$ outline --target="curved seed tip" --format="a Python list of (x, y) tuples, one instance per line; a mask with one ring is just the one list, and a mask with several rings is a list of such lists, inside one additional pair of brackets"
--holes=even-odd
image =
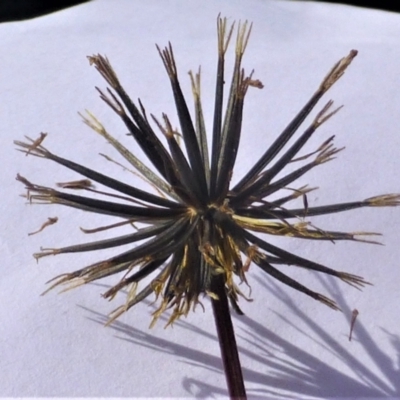
[(313, 125), (316, 129), (334, 115), (342, 108), (343, 108), (343, 105), (338, 107), (334, 110), (328, 114), (327, 113), (327, 112), (333, 104), (333, 100), (329, 100), (328, 102), (323, 108), (317, 115), (313, 122)]
[(351, 63), (358, 53), (358, 50), (351, 50), (347, 56), (338, 61), (321, 83), (320, 88), (321, 91), (325, 92), (335, 83), (339, 80), (344, 73), (346, 69)]
[(94, 64), (96, 68), (107, 82), (114, 88), (120, 86), (119, 81), (116, 74), (113, 69), (107, 57), (99, 54), (91, 56), (87, 56), (90, 65)]
[(61, 284), (62, 284), (70, 280), (74, 277), (74, 273), (68, 273), (66, 274), (62, 274), (55, 277), (46, 282), (46, 284), (49, 284), (50, 282), (54, 282), (51, 286), (44, 291), (41, 295), (42, 296), (46, 294), (53, 289)]
[(41, 144), (47, 134), (42, 134), (40, 135), (45, 135), (38, 138), (39, 139), (34, 140), (29, 137), (25, 136), (27, 140), (31, 142), (32, 143), (28, 143), (20, 141), (14, 141), (14, 144), (19, 147), (17, 150), (18, 151), (25, 153), (26, 156), (31, 155), (44, 158), (48, 157), (51, 153), (46, 149)]
[(74, 277), (74, 273), (64, 273), (59, 275), (58, 275), (47, 281), (46, 284), (48, 284), (57, 280), (61, 278), (64, 279), (68, 277), (69, 280), (73, 275)]
[[(83, 285), (86, 283), (86, 279), (81, 277), (78, 277), (74, 278), (66, 280), (65, 283), (68, 281), (69, 282), (69, 286), (68, 286), (59, 292), (59, 293), (63, 293), (78, 287)], [(56, 284), (58, 285), (62, 282), (60, 282)]]
[(174, 56), (171, 42), (168, 42), (168, 47), (166, 46), (162, 51), (158, 45), (156, 45), (156, 47), (162, 60), (168, 75), (169, 75), (170, 79), (176, 80), (177, 78), (177, 71)]
[(252, 29), (253, 24), (251, 23), (248, 29), (248, 22), (247, 20), (242, 24), (240, 20), (239, 22), (237, 32), (236, 47), (235, 52), (236, 50), (236, 56), (240, 58), (242, 57), (246, 49), (250, 36)]
[(358, 50), (352, 49), (350, 52), (348, 57), (350, 57), (352, 59), (358, 55)]
[(32, 188), (36, 186), (33, 184), (28, 180), (25, 177), (21, 176), (18, 172), (15, 179), (20, 182), (21, 182), (27, 186), (27, 188)]
[(28, 137), (25, 137), (29, 140), (32, 141), (32, 144), (28, 146), (28, 149), (26, 153), (26, 157), (28, 155), (34, 150), (38, 147), (39, 147), (46, 137), (47, 135), (47, 133), (45, 133), (41, 132), (39, 138), (38, 138), (35, 140), (33, 140)]
[(362, 237), (367, 236), (382, 236), (382, 234), (377, 232), (353, 232), (350, 234), (354, 235), (353, 240), (357, 242), (372, 244), (381, 245), (385, 245), (381, 242), (373, 240), (369, 240)]
[(224, 57), (224, 55), (229, 46), (229, 43), (234, 29), (235, 23), (235, 22), (232, 23), (228, 33), (226, 33), (227, 20), (226, 16), (225, 18), (221, 18), (219, 14), (217, 18), (217, 23), (218, 45), (218, 53), (219, 57)]
[[(82, 113), (78, 112), (78, 114), (82, 119), (85, 124), (94, 130), (99, 133), (101, 133), (105, 130), (103, 125), (101, 123), (89, 110), (85, 109), (87, 116), (83, 115)], [(99, 90), (101, 94), (103, 93)]]
[(400, 204), (400, 194), (386, 194), (384, 195), (376, 196), (369, 198), (368, 197), (365, 201), (369, 206), (376, 207), (399, 206)]
[(373, 285), (373, 284), (365, 280), (363, 277), (356, 275), (351, 274), (344, 272), (339, 271), (338, 273), (338, 277), (343, 281), (359, 290), (366, 285)]
[(109, 61), (107, 57), (102, 55), (98, 53), (91, 56), (87, 56), (88, 61), (89, 59), (89, 64), (92, 65), (98, 66), (106, 64), (109, 64)]
[(194, 75), (191, 69), (188, 73), (190, 77), (193, 97), (197, 103), (198, 101), (201, 105), (201, 66), (199, 66), (198, 72)]
[(109, 298), (109, 300), (112, 300), (115, 296), (118, 291), (124, 286), (123, 282), (121, 282), (116, 285), (112, 287), (104, 293), (100, 295), (105, 299)]
[(96, 57), (99, 57), (95, 55), (92, 56), (87, 56), (87, 58), (89, 61), (89, 65), (93, 65), (95, 63)]
[(61, 253), (60, 249), (56, 249), (56, 248), (53, 249), (41, 248), (41, 252), (37, 253), (34, 253), (33, 256), (36, 260), (37, 262), (40, 258), (45, 257), (51, 255), (56, 255)]
[(106, 327), (110, 326), (115, 320), (119, 318), (119, 316), (120, 316), (127, 311), (127, 309), (125, 305), (121, 306), (118, 307), (118, 308), (114, 310), (109, 314), (109, 318), (107, 322), (103, 325)]
[(319, 153), (314, 161), (315, 164), (322, 164), (330, 161), (336, 158), (337, 157), (332, 157), (336, 154), (343, 150), (344, 150), (345, 147), (339, 148), (329, 148), (332, 146), (328, 146), (328, 147)]
[(315, 298), (319, 301), (331, 308), (331, 309), (335, 310), (342, 311), (338, 306), (335, 301), (321, 294), (317, 293)]

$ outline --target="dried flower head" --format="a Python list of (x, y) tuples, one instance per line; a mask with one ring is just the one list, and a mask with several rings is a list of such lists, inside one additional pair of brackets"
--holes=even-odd
[[(50, 255), (90, 251), (131, 244), (133, 248), (116, 256), (96, 262), (79, 270), (56, 277), (49, 289), (62, 285), (72, 288), (112, 275), (123, 273), (122, 278), (102, 296), (110, 300), (122, 289), (128, 289), (127, 302), (111, 313), (111, 321), (154, 292), (161, 301), (154, 317), (154, 322), (164, 310), (173, 308), (169, 323), (188, 312), (199, 302), (200, 296), (206, 294), (211, 297), (214, 307), (228, 297), (234, 309), (241, 314), (237, 301), (241, 293), (237, 283), (246, 282), (246, 273), (251, 261), (272, 277), (334, 309), (338, 308), (334, 301), (310, 289), (282, 272), (280, 265), (291, 265), (334, 276), (355, 287), (361, 287), (368, 283), (362, 277), (333, 269), (283, 250), (258, 237), (254, 232), (316, 240), (332, 241), (345, 240), (371, 242), (369, 232), (346, 233), (319, 229), (309, 221), (311, 217), (365, 207), (396, 206), (400, 204), (400, 196), (391, 194), (369, 198), (365, 200), (315, 207), (308, 206), (307, 193), (314, 189), (307, 186), (293, 188), (293, 182), (313, 168), (332, 160), (341, 149), (334, 146), (333, 135), (315, 150), (306, 154), (299, 154), (314, 132), (341, 108), (332, 109), (333, 101), (328, 101), (316, 115), (311, 123), (290, 147), (286, 145), (321, 98), (341, 77), (357, 54), (355, 49), (335, 64), (306, 104), (254, 165), (235, 186), (230, 185), (241, 135), (244, 100), (249, 88), (262, 88), (262, 83), (245, 72), (241, 65), (251, 30), (247, 23), (238, 25), (235, 52), (235, 61), (225, 114), (223, 114), (224, 86), (224, 58), (233, 33), (233, 25), (228, 29), (226, 19), (218, 18), (218, 58), (211, 153), (209, 151), (200, 95), (200, 74), (190, 74), (194, 99), (194, 123), (182, 92), (171, 45), (162, 50), (157, 47), (170, 80), (180, 124), (180, 132), (175, 131), (167, 115), (163, 114), (161, 121), (152, 115), (148, 116), (141, 102), (135, 104), (125, 91), (108, 59), (100, 55), (87, 57), (111, 87), (104, 91), (97, 88), (101, 99), (117, 114), (150, 161), (154, 170), (150, 169), (109, 133), (91, 113), (83, 117), (85, 123), (102, 136), (156, 189), (158, 194), (152, 194), (54, 154), (43, 145), (44, 133), (38, 140), (16, 141), (18, 148), (26, 154), (54, 161), (82, 175), (86, 179), (58, 184), (56, 189), (35, 184), (18, 175), (17, 179), (25, 185), (30, 201), (51, 204), (60, 204), (95, 213), (116, 216), (119, 222), (95, 231), (137, 223), (137, 230), (127, 235), (55, 249), (44, 249), (33, 256), (37, 259)], [(298, 168), (277, 178), (287, 165), (294, 162), (302, 164)], [(303, 208), (288, 208), (289, 201), (303, 198)], [(156, 274), (148, 285), (138, 291), (139, 281)], [(150, 118), (166, 139), (168, 149), (153, 129)], [(112, 189), (112, 193), (94, 189), (92, 181)], [(71, 194), (71, 190), (85, 191), (103, 198)], [(181, 137), (184, 147), (179, 144)]]

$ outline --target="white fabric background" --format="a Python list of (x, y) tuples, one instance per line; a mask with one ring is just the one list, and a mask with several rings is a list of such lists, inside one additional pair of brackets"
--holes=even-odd
[[(95, 53), (107, 54), (132, 99), (140, 97), (149, 113), (167, 112), (177, 126), (168, 79), (154, 46), (173, 43), (182, 85), (191, 105), (188, 71), (202, 65), (202, 95), (209, 132), (212, 118), (216, 60), (216, 18), (219, 12), (231, 20), (248, 20), (255, 24), (243, 65), (265, 84), (264, 90), (250, 90), (245, 108), (243, 135), (234, 180), (242, 175), (303, 105), (335, 62), (354, 48), (360, 52), (340, 82), (325, 96), (319, 108), (330, 98), (346, 107), (316, 133), (307, 149), (312, 150), (333, 133), (337, 145), (347, 147), (337, 159), (312, 171), (298, 183), (321, 187), (307, 197), (311, 205), (357, 200), (385, 193), (399, 192), (400, 118), (400, 15), (383, 12), (321, 3), (259, 0), (171, 1), (99, 0), (36, 19), (0, 25), (0, 47), (1, 195), (0, 364), (0, 396), (165, 397), (226, 397), (227, 393), (210, 305), (205, 298), (205, 313), (200, 309), (165, 331), (161, 320), (153, 330), (148, 329), (153, 305), (140, 304), (109, 328), (102, 327), (108, 313), (125, 300), (121, 295), (109, 305), (100, 295), (111, 281), (90, 285), (58, 296), (55, 291), (41, 298), (45, 282), (54, 276), (110, 255), (110, 251), (46, 258), (37, 265), (31, 255), (41, 247), (56, 247), (88, 240), (78, 229), (108, 223), (99, 217), (56, 206), (28, 206), (19, 195), (24, 189), (14, 180), (17, 171), (34, 182), (46, 184), (76, 179), (77, 175), (48, 162), (16, 153), (12, 141), (26, 135), (36, 138), (42, 130), (49, 133), (44, 144), (56, 153), (141, 186), (141, 181), (97, 155), (102, 152), (119, 159), (107, 143), (81, 123), (76, 111), (90, 110), (119, 138), (136, 150), (116, 116), (98, 98), (93, 86), (107, 86), (93, 67), (89, 67), (86, 56)], [(268, 278), (253, 265), (248, 276), (254, 302), (240, 301), (246, 316), (234, 319), (249, 398), (335, 399), (340, 398), (395, 398), (400, 396), (399, 269), (400, 208), (358, 210), (313, 220), (322, 228), (341, 230), (365, 230), (383, 232), (385, 247), (354, 243), (324, 243), (272, 238), (273, 243), (337, 269), (360, 275), (375, 284), (360, 292), (341, 282), (313, 275), (293, 267), (286, 271), (302, 282), (334, 298), (344, 312), (336, 312)], [(28, 237), (27, 233), (35, 230), (50, 216), (58, 216), (60, 221), (40, 234)], [(359, 312), (352, 343), (348, 341), (350, 315), (355, 307)]]

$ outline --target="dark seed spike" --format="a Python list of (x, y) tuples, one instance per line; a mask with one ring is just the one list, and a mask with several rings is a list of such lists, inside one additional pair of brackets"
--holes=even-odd
[(261, 239), (244, 229), (240, 228), (245, 238), (255, 245), (268, 252), (286, 261), (290, 265), (296, 265), (307, 269), (324, 273), (337, 277), (349, 284), (351, 283), (355, 285), (362, 286), (368, 283), (361, 277), (343, 272), (334, 270), (315, 262), (308, 260), (296, 255), (279, 248)]
[(133, 220), (129, 220), (129, 219), (117, 223), (106, 225), (91, 229), (85, 228), (80, 227), (80, 229), (83, 233), (87, 234), (91, 234), (101, 232), (107, 230), (112, 229), (126, 225), (131, 225), (132, 227), (135, 221)]
[[(99, 262), (95, 263), (68, 274), (64, 274), (54, 278), (45, 283), (55, 282), (42, 294), (45, 294), (57, 286), (70, 284), (70, 285), (75, 287), (77, 280), (79, 286), (94, 280), (124, 271), (125, 270), (132, 267), (132, 263), (130, 262), (125, 263), (121, 264), (117, 264), (113, 266), (109, 263), (105, 262)], [(45, 251), (51, 249), (40, 249), (44, 252), (41, 253), (34, 254), (34, 257), (39, 258), (47, 255)], [(63, 292), (71, 289), (73, 287), (67, 287)], [(139, 264), (141, 260), (137, 260), (139, 261), (135, 264)]]
[(319, 90), (312, 97), (308, 102), (285, 129), (278, 137), (257, 162), (232, 190), (232, 192), (238, 193), (250, 184), (256, 180), (258, 175), (280, 151), (295, 133), (298, 128), (315, 106), (324, 93)]
[(218, 18), (217, 21), (218, 43), (218, 53), (217, 76), (215, 94), (214, 116), (213, 127), (212, 145), (211, 166), (210, 189), (210, 197), (214, 199), (216, 190), (218, 161), (220, 153), (222, 122), (222, 114), (224, 91), (224, 74), (225, 54), (227, 49), (233, 32), (234, 25), (233, 23), (227, 36), (226, 34), (226, 29), (227, 19)]
[(212, 267), (205, 261), (204, 257), (201, 257), (201, 260), (199, 272), (200, 280), (202, 283), (202, 289), (201, 293), (207, 293), (210, 289), (210, 287), (212, 279)]
[[(332, 204), (324, 206), (316, 207), (312, 207), (308, 208), (307, 212), (307, 216), (311, 217), (319, 215), (332, 214), (338, 212), (346, 211), (364, 207), (395, 207), (400, 205), (400, 195), (383, 195), (374, 197), (361, 201), (356, 201), (345, 203)], [(296, 209), (292, 210), (288, 210), (293, 214), (298, 215), (305, 210), (301, 209)], [(389, 201), (388, 196), (392, 196)]]
[(322, 148), (326, 148), (333, 140), (335, 137), (335, 135), (333, 135), (325, 141), (314, 151), (303, 156), (300, 156), (296, 158), (293, 158), (290, 162), (292, 163), (308, 159), (310, 157), (320, 152)]
[(55, 155), (46, 149), (43, 148), (35, 150), (46, 158), (56, 162), (89, 178), (108, 187), (127, 195), (159, 206), (173, 208), (178, 208), (182, 209), (182, 205), (139, 189), (131, 186), (107, 176), (88, 168), (74, 162)]
[(307, 103), (267, 150), (259, 160), (232, 190), (234, 192), (240, 192), (243, 188), (256, 180), (258, 175), (280, 151), (295, 133), (301, 124), (312, 110), (322, 96), (343, 74), (345, 70), (350, 64), (353, 59), (357, 54), (357, 51), (352, 50), (347, 57), (340, 60), (326, 76), (318, 89)]
[[(287, 219), (292, 218), (298, 218), (300, 217), (283, 208), (277, 210), (271, 206), (267, 208), (259, 207), (239, 208), (235, 209), (235, 216), (252, 218), (256, 219), (267, 220), (280, 220), (284, 224), (288, 226), (292, 225), (284, 219), (287, 218)], [(278, 211), (282, 211), (288, 214), (284, 216)]]
[[(87, 191), (94, 193), (121, 200), (130, 202), (135, 204), (139, 206), (148, 207), (146, 206), (150, 205), (145, 202), (136, 199), (132, 197), (119, 195), (110, 192), (102, 191), (91, 188), (87, 188), (81, 189)], [(56, 185), (59, 187), (65, 188), (58, 183)], [(183, 207), (182, 210), (183, 212)]]
[(108, 262), (94, 264), (89, 270), (78, 279), (74, 283), (72, 280), (68, 282), (70, 286), (67, 286), (63, 291), (67, 291), (77, 286), (80, 286), (101, 279), (123, 272), (127, 273), (144, 262), (146, 260), (140, 259), (131, 262), (117, 263), (106, 263)]
[[(174, 173), (172, 165), (172, 161), (168, 153), (156, 135), (144, 116), (140, 112), (125, 91), (119, 82), (108, 60), (101, 56), (97, 55), (90, 58), (91, 62), (95, 64), (98, 70), (108, 74), (112, 75), (108, 82), (116, 92), (133, 118), (133, 122), (125, 112), (122, 107), (118, 114), (126, 125), (132, 135), (145, 153), (149, 159), (161, 174), (171, 185), (176, 186), (177, 182), (174, 178)], [(109, 89), (108, 91), (115, 100), (115, 97)]]
[[(299, 178), (313, 168), (334, 159), (333, 155), (344, 149), (344, 148), (338, 149), (334, 148), (329, 150), (326, 152), (321, 152), (315, 159), (315, 160), (309, 163), (287, 175), (277, 181), (263, 187), (256, 193), (254, 194), (253, 198), (250, 198), (252, 202), (265, 197), (274, 193), (284, 187), (290, 184), (294, 181)], [(234, 198), (231, 200), (232, 204), (236, 204), (236, 199)]]
[[(252, 28), (252, 24), (248, 30), (247, 27), (247, 21), (242, 25), (239, 23), (237, 34), (235, 53), (235, 61), (227, 107), (224, 119), (219, 146), (219, 152), (217, 156), (217, 165), (215, 173), (217, 174), (217, 180), (216, 184), (220, 185), (220, 172), (223, 166), (222, 157), (227, 146), (226, 142), (229, 140), (231, 126), (231, 122), (234, 118), (233, 113), (235, 108), (236, 100), (238, 93), (244, 90), (243, 96), (243, 98), (251, 81), (251, 75), (247, 78), (245, 90), (243, 86), (243, 80), (244, 73), (241, 67), (242, 60)], [(217, 192), (211, 198), (213, 199), (220, 194)]]
[(252, 195), (263, 186), (269, 184), (274, 177), (289, 163), (292, 161), (296, 154), (300, 151), (320, 125), (337, 112), (339, 108), (327, 115), (325, 114), (334, 102), (329, 101), (319, 113), (311, 124), (297, 140), (281, 157), (273, 166), (262, 174), (259, 179), (252, 184), (249, 185), (239, 193), (236, 197), (238, 201)]
[[(126, 171), (136, 176), (144, 182), (153, 188), (162, 198), (166, 198), (165, 193), (174, 199), (176, 198), (179, 203), (180, 199), (174, 192), (173, 192), (171, 187), (169, 187), (169, 191), (167, 191), (163, 193), (163, 188), (154, 184), (150, 179), (143, 174), (139, 173), (136, 171), (134, 171), (125, 165), (115, 160), (109, 156), (105, 154), (101, 153), (98, 154), (111, 163), (116, 165), (120, 167), (123, 171)], [(166, 186), (166, 182), (159, 180), (164, 183)]]
[(53, 254), (71, 253), (91, 251), (105, 249), (124, 245), (133, 243), (159, 234), (166, 230), (172, 226), (172, 222), (161, 225), (157, 225), (146, 228), (143, 228), (136, 232), (129, 234), (121, 236), (103, 240), (91, 242), (84, 243), (76, 245), (69, 246), (52, 250)]
[(131, 219), (136, 218), (137, 220), (166, 219), (184, 215), (186, 212), (179, 209), (170, 209), (151, 207), (140, 207), (106, 201), (60, 192), (56, 190), (48, 188), (43, 188), (33, 189), (28, 189), (39, 194), (31, 195), (31, 199), (41, 200), (52, 203), (62, 204), (92, 212), (109, 215), (112, 215)]
[(259, 238), (247, 230), (243, 228), (237, 223), (231, 220), (226, 220), (225, 222), (231, 235), (234, 236), (239, 245), (242, 252), (246, 254), (250, 246), (246, 243), (249, 242), (275, 256), (277, 256), (272, 258), (269, 254), (264, 255), (269, 262), (291, 265), (296, 265), (308, 269), (336, 276), (343, 280), (347, 279), (356, 282), (361, 286), (368, 283), (358, 276), (337, 271), (291, 253), (277, 247)]
[[(371, 232), (346, 232), (328, 231), (320, 229), (306, 222), (302, 222), (295, 224), (290, 224), (285, 220), (283, 224), (279, 223), (271, 222), (263, 224), (259, 224), (257, 219), (252, 220), (250, 219), (235, 217), (234, 219), (243, 227), (252, 231), (264, 233), (272, 235), (292, 237), (311, 240), (327, 240), (333, 242), (340, 240), (345, 240), (361, 242), (372, 244), (382, 244), (379, 242), (372, 240), (363, 239), (364, 236), (379, 236), (379, 233)], [(306, 228), (310, 225), (313, 229)]]
[(186, 237), (186, 233), (192, 229), (188, 225), (188, 219), (183, 218), (170, 225), (167, 229), (153, 238), (148, 240), (132, 249), (119, 254), (99, 263), (92, 265), (98, 268), (105, 264), (110, 266), (124, 264), (129, 264), (143, 258), (150, 259), (156, 259), (168, 256), (166, 254), (159, 256), (160, 250), (168, 250), (168, 254), (170, 254), (182, 238), (182, 237)]
[(150, 114), (153, 120), (167, 139), (172, 156), (174, 171), (177, 181), (174, 187), (176, 192), (183, 193), (187, 203), (190, 204), (198, 204), (198, 202), (195, 190), (193, 189), (196, 185), (191, 169), (180, 147), (175, 138), (175, 134), (169, 121), (167, 116), (163, 113), (163, 119), (167, 126), (166, 128), (163, 127), (153, 114)]
[(236, 159), (240, 139), (243, 111), (244, 98), (247, 88), (247, 83), (242, 74), (235, 101), (233, 106), (226, 137), (227, 137), (227, 140), (221, 144), (221, 152), (219, 160), (219, 165), (217, 181), (216, 193), (218, 196), (216, 200), (217, 204), (222, 203), (228, 193), (230, 181), (232, 176), (233, 169)]
[[(161, 143), (155, 144), (156, 141), (151, 139), (151, 135), (148, 135), (148, 132), (142, 131), (125, 112), (120, 114), (120, 116), (125, 125), (128, 129), (131, 134), (135, 139), (149, 159), (163, 177), (172, 185), (176, 182), (168, 180), (172, 174), (171, 175), (172, 167), (172, 161), (169, 155), (166, 150)], [(170, 169), (168, 172), (168, 168)], [(161, 146), (157, 145), (160, 144)]]
[(145, 109), (140, 99), (138, 99), (139, 106), (140, 108), (141, 114), (148, 125), (150, 126), (147, 116), (146, 110)]
[[(269, 210), (277, 204), (274, 200), (268, 207), (262, 206), (247, 208), (239, 208), (236, 210), (237, 214), (254, 218), (271, 219), (275, 216), (278, 218), (295, 218), (302, 217), (304, 213), (304, 208), (292, 209), (284, 209), (274, 210), (274, 215), (271, 214)], [(329, 214), (351, 210), (366, 207), (374, 207), (375, 205), (368, 199), (361, 201), (335, 204), (316, 207), (308, 207), (306, 215), (309, 217)], [(378, 196), (379, 199), (384, 196)], [(388, 207), (388, 204), (384, 205)], [(395, 207), (397, 204), (393, 204)]]
[(180, 275), (182, 271), (182, 262), (184, 254), (184, 246), (179, 247), (174, 254), (170, 264), (170, 273), (168, 281), (165, 286), (164, 291), (164, 297), (168, 303), (174, 297), (177, 284)]
[(107, 57), (99, 54), (91, 56), (87, 56), (90, 65), (94, 65), (97, 70), (107, 82), (109, 84), (112, 86), (120, 85), (117, 77)]
[[(160, 173), (171, 185), (176, 193), (182, 201), (190, 203), (191, 199), (181, 182), (177, 174), (176, 168), (170, 155), (163, 146), (161, 151), (162, 152), (158, 153), (156, 148), (152, 147), (151, 143), (147, 141), (143, 141), (142, 146), (143, 151), (147, 154), (150, 160)], [(135, 129), (134, 130), (134, 125), (130, 118), (126, 116), (121, 117), (124, 121), (130, 132), (133, 133)], [(136, 139), (140, 141), (141, 133)]]
[(198, 220), (197, 216), (191, 224), (187, 218), (178, 220), (177, 223), (157, 237), (148, 241), (144, 244), (137, 247), (133, 250), (123, 253), (108, 260), (110, 262), (121, 263), (142, 257), (151, 257), (155, 259), (165, 257), (171, 255), (178, 248), (185, 243), (185, 242), (196, 227)]
[(255, 262), (264, 272), (288, 286), (309, 296), (321, 302), (331, 308), (335, 310), (340, 310), (336, 303), (332, 300), (320, 294), (309, 289), (295, 280), (284, 274), (270, 264), (264, 259), (257, 259)]
[[(271, 208), (276, 208), (281, 209), (282, 205), (301, 196), (305, 196), (306, 194), (318, 189), (318, 187), (311, 187), (311, 188), (306, 185), (298, 189), (294, 189), (286, 187), (284, 189), (292, 190), (293, 192), (291, 195), (285, 196), (277, 199), (268, 203), (268, 205), (264, 207), (268, 209)], [(252, 209), (254, 208), (253, 206)]]
[[(127, 115), (123, 106), (111, 90), (107, 87), (107, 91), (112, 100), (97, 87), (96, 88), (100, 94), (100, 98), (116, 112), (121, 118), (127, 127), (130, 133), (135, 139), (138, 138), (137, 140), (139, 144), (147, 154), (146, 150), (141, 146), (144, 145), (148, 147), (149, 143), (143, 144), (147, 142), (142, 140), (143, 135), (141, 131), (134, 121), (130, 119), (128, 115)], [(153, 163), (158, 170), (163, 163), (160, 163), (158, 159), (150, 156), (149, 159)], [(164, 169), (160, 170), (162, 171), (158, 171), (163, 175), (165, 174)]]
[(95, 88), (98, 92), (100, 96), (101, 100), (103, 100), (117, 115), (122, 116), (125, 112), (122, 105), (112, 92), (109, 89), (108, 91), (111, 97), (111, 99), (99, 88), (96, 86)]
[(261, 200), (267, 196), (272, 194), (285, 187), (306, 173), (318, 164), (311, 162), (296, 170), (277, 181), (260, 189), (259, 191), (252, 196), (246, 199), (244, 199), (240, 202), (236, 200), (236, 197), (232, 197), (230, 201), (231, 205), (235, 207), (246, 207), (252, 203)]
[[(157, 175), (134, 155), (130, 151), (111, 135), (106, 130), (102, 124), (88, 111), (86, 110), (89, 117), (86, 117), (81, 114), (78, 114), (83, 118), (84, 123), (108, 141), (118, 152), (122, 157), (126, 160), (139, 172), (139, 176), (149, 181), (152, 185), (177, 201), (181, 200), (179, 196), (173, 191), (172, 187)], [(103, 155), (108, 160), (114, 161), (107, 156)]]
[(244, 313), (239, 306), (237, 301), (232, 294), (228, 294), (228, 298), (230, 302), (232, 308), (233, 308), (237, 315), (245, 315)]
[[(190, 304), (196, 304), (199, 294), (203, 292), (204, 293), (205, 282), (201, 279), (202, 277), (202, 272), (200, 267), (202, 258), (201, 254), (198, 250), (199, 246), (199, 242), (196, 239), (196, 235), (192, 235), (187, 242), (187, 255), (186, 253), (187, 260), (185, 268), (183, 269), (183, 273), (181, 277), (181, 284), (184, 288), (185, 294), (185, 300), (190, 308)], [(191, 277), (195, 277), (192, 280)]]
[(164, 129), (157, 119), (151, 113), (151, 116), (165, 136), (167, 140), (175, 167), (177, 176), (182, 183), (191, 200), (190, 199), (192, 205), (206, 205), (208, 195), (203, 193), (202, 192), (186, 158), (176, 140), (172, 128), (171, 124), (166, 114), (162, 115), (166, 126)]
[(185, 100), (179, 83), (177, 73), (172, 47), (169, 42), (169, 46), (162, 51), (157, 45), (158, 50), (168, 74), (173, 92), (176, 106), (181, 127), (182, 134), (192, 171), (196, 178), (201, 188), (203, 193), (208, 193), (207, 188), (206, 176), (200, 150), (192, 120)]
[(207, 138), (203, 112), (202, 108), (201, 97), (201, 69), (199, 66), (199, 70), (195, 77), (193, 75), (191, 71), (189, 73), (191, 79), (192, 85), (192, 90), (194, 98), (195, 108), (196, 131), (196, 135), (201, 153), (201, 155), (205, 172), (207, 185), (209, 192), (210, 184), (210, 171), (209, 156)]
[[(336, 204), (317, 207), (309, 207), (307, 210), (307, 216), (309, 217), (313, 216), (324, 215), (333, 213), (346, 211), (360, 208), (365, 207), (371, 207), (372, 205), (366, 200), (362, 201)], [(304, 209), (293, 209), (287, 211), (299, 217), (304, 211)], [(290, 218), (290, 216), (285, 216), (285, 210), (279, 210), (275, 212), (285, 218)]]
[[(199, 232), (199, 236), (200, 236), (199, 240), (200, 246), (199, 244), (199, 249), (203, 249), (209, 244), (211, 244), (212, 239), (211, 237), (210, 226), (212, 222), (209, 218), (204, 218), (200, 227)], [(203, 255), (202, 260), (201, 268), (202, 276), (202, 280), (204, 283), (204, 292), (209, 292), (212, 279), (212, 268)]]

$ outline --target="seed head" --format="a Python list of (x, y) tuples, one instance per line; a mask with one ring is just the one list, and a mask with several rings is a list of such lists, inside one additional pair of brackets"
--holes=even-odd
[[(357, 288), (369, 284), (362, 277), (333, 269), (278, 248), (255, 233), (328, 241), (346, 240), (378, 243), (370, 238), (375, 233), (327, 231), (314, 225), (312, 217), (364, 207), (399, 206), (400, 198), (398, 194), (389, 194), (364, 200), (314, 207), (309, 205), (307, 194), (316, 188), (293, 186), (295, 181), (312, 169), (333, 159), (343, 149), (335, 147), (333, 136), (323, 142), (316, 150), (303, 154), (303, 148), (312, 135), (338, 111), (329, 99), (291, 146), (286, 146), (321, 98), (343, 75), (357, 53), (355, 49), (335, 64), (306, 104), (272, 143), (265, 143), (266, 151), (236, 185), (230, 184), (240, 141), (245, 98), (249, 89), (263, 87), (262, 83), (242, 68), (242, 60), (252, 28), (246, 23), (237, 26), (234, 67), (224, 113), (225, 54), (233, 35), (234, 25), (228, 28), (226, 19), (218, 18), (218, 56), (213, 125), (209, 151), (201, 97), (201, 73), (190, 73), (194, 103), (194, 120), (191, 115), (179, 83), (178, 72), (171, 44), (164, 48), (157, 47), (170, 81), (180, 125), (180, 131), (175, 129), (165, 113), (160, 117), (148, 116), (141, 102), (134, 103), (125, 91), (108, 59), (100, 54), (87, 57), (110, 86), (105, 90), (96, 88), (102, 100), (115, 112), (148, 159), (150, 166), (146, 165), (109, 133), (101, 123), (89, 112), (82, 118), (85, 123), (109, 142), (142, 179), (156, 190), (156, 195), (55, 154), (42, 145), (47, 134), (42, 133), (38, 140), (15, 141), (18, 149), (28, 155), (50, 160), (78, 173), (82, 177), (75, 181), (58, 183), (55, 188), (38, 185), (19, 175), (17, 179), (26, 186), (28, 200), (36, 203), (59, 204), (102, 215), (115, 216), (116, 223), (83, 232), (90, 233), (131, 225), (132, 233), (103, 240), (57, 248), (43, 249), (33, 255), (37, 259), (51, 255), (99, 250), (130, 244), (132, 248), (117, 255), (54, 278), (46, 291), (62, 285), (65, 291), (111, 275), (119, 276), (116, 284), (102, 295), (110, 300), (121, 290), (128, 290), (126, 302), (111, 314), (110, 322), (153, 293), (159, 300), (159, 307), (154, 313), (154, 322), (166, 309), (172, 309), (169, 324), (185, 315), (199, 303), (204, 294), (217, 301), (220, 295), (214, 290), (213, 281), (222, 280), (225, 292), (235, 310), (241, 313), (237, 300), (243, 295), (237, 284), (245, 281), (251, 262), (279, 281), (335, 309), (339, 309), (334, 301), (311, 289), (280, 271), (281, 265), (289, 265), (334, 276)], [(288, 203), (302, 197), (303, 207), (290, 209)], [(285, 172), (285, 166), (295, 162), (302, 165), (291, 172)], [(139, 283), (149, 276), (151, 282), (143, 287)], [(94, 183), (101, 185), (102, 189), (95, 188)], [(165, 137), (164, 145), (160, 135)]]

